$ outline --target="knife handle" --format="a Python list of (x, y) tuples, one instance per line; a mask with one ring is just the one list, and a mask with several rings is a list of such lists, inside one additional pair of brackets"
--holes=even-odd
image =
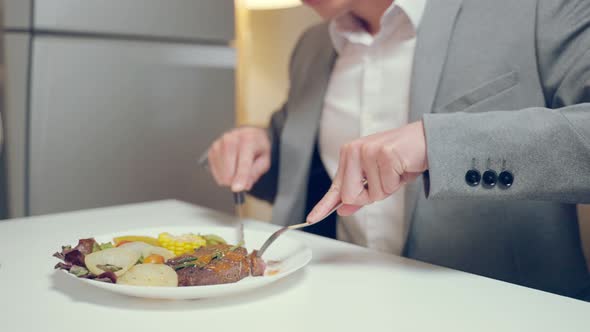
[(238, 206), (241, 205), (243, 205), (245, 202), (245, 192), (243, 191), (239, 192), (233, 192), (233, 194), (234, 204)]

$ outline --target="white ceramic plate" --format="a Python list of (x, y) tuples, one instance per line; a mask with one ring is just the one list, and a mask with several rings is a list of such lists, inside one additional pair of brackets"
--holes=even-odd
[[(265, 261), (276, 261), (267, 270), (264, 276), (258, 277), (248, 277), (236, 283), (206, 286), (176, 287), (153, 287), (120, 285), (79, 278), (65, 271), (61, 270), (72, 278), (109, 291), (131, 296), (158, 299), (193, 299), (208, 298), (235, 294), (267, 285), (287, 276), (305, 266), (312, 258), (311, 250), (304, 245), (285, 234), (268, 248), (263, 257)], [(208, 234), (215, 234), (220, 236), (230, 243), (236, 243), (236, 229), (224, 227), (196, 227), (170, 227), (137, 229), (110, 234), (98, 235), (94, 237), (98, 242), (107, 242), (118, 236), (127, 235), (143, 235), (156, 237), (160, 232), (168, 232), (175, 235), (187, 233)], [(250, 253), (252, 249), (258, 249), (271, 233), (253, 230), (245, 230), (245, 237), (246, 247)]]

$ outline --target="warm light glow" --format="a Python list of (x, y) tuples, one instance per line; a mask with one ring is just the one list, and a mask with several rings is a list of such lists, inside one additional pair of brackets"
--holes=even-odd
[(271, 9), (277, 9), (293, 7), (301, 5), (301, 0), (245, 0), (246, 5), (248, 9), (256, 10)]

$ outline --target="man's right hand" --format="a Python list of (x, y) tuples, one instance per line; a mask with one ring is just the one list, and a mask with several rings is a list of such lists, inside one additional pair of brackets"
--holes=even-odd
[(232, 191), (237, 192), (250, 190), (255, 182), (270, 169), (270, 161), (271, 147), (269, 139), (265, 130), (261, 128), (251, 127), (237, 128), (225, 133), (212, 144), (208, 152), (208, 160), (210, 169), (217, 183), (221, 186), (230, 187)]

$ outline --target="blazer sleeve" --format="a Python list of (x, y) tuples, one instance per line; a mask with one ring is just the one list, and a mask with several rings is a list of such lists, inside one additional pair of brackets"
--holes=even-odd
[[(429, 170), (425, 175), (425, 186), (427, 197), (434, 199), (513, 199), (546, 200), (575, 203), (590, 203), (590, 0), (539, 0), (537, 14), (536, 51), (546, 108), (538, 107), (515, 111), (499, 111), (480, 113), (427, 114), (423, 118), (426, 137)], [(494, 178), (492, 173), (484, 174), (488, 167), (493, 168), (497, 175), (506, 170), (512, 175), (511, 187), (502, 186), (498, 176), (495, 186), (483, 186), (484, 182)], [(470, 170), (474, 159), (478, 161), (482, 184), (472, 186), (468, 185), (466, 173)]]

